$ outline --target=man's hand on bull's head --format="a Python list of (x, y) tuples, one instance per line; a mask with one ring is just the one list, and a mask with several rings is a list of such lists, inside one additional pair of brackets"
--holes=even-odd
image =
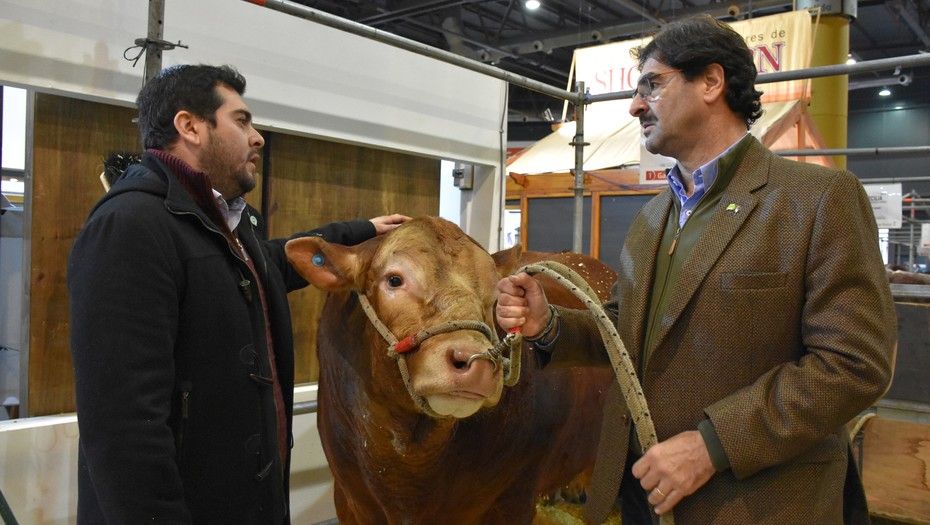
[(526, 273), (522, 272), (499, 280), (497, 287), (499, 293), (496, 308), (496, 319), (499, 326), (503, 329), (508, 331), (513, 328), (520, 328), (524, 337), (535, 338), (546, 326), (551, 314), (545, 293), (538, 281)]
[(405, 222), (411, 220), (411, 217), (400, 214), (392, 214), (390, 215), (381, 216), (370, 219), (370, 221), (375, 227), (377, 236), (388, 232), (396, 228)]

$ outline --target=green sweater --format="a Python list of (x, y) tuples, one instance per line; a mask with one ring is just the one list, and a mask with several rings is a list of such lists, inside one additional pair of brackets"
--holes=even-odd
[[(677, 197), (673, 196), (673, 205), (667, 220), (662, 240), (656, 259), (656, 267), (651, 291), (645, 338), (639, 369), (640, 377), (644, 377), (644, 372), (654, 349), (656, 334), (667, 305), (667, 300), (679, 278), (683, 264), (687, 260), (705, 228), (715, 213), (738, 213), (738, 209), (717, 209), (721, 197), (734, 175), (748, 147), (753, 142), (748, 134), (732, 150), (718, 160), (716, 177), (683, 226), (678, 227), (681, 204)], [(729, 468), (729, 461), (711, 422), (708, 418), (697, 426), (703, 437), (715, 469), (721, 471)], [(638, 449), (636, 440), (631, 440)]]

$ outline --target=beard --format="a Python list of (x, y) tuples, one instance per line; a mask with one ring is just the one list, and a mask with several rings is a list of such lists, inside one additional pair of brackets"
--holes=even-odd
[(241, 156), (231, 151), (219, 140), (215, 134), (211, 134), (201, 162), (202, 167), (209, 177), (215, 189), (224, 195), (228, 201), (252, 191), (256, 185), (256, 178), (254, 173), (250, 172), (247, 162), (239, 163), (235, 161)]

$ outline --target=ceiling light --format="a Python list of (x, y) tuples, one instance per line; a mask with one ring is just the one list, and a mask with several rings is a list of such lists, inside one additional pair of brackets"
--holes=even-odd
[(538, 9), (541, 5), (541, 2), (538, 0), (526, 0), (525, 4), (524, 5), (526, 9), (530, 10), (534, 10)]
[(886, 97), (891, 95), (891, 91), (887, 87), (883, 87), (878, 93), (879, 96)]

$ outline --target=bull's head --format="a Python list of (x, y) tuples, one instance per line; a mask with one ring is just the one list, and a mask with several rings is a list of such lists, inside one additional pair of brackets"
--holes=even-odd
[[(480, 320), (493, 328), (492, 306), (496, 297), (495, 286), (500, 275), (491, 256), (479, 245), (452, 223), (438, 218), (421, 217), (408, 222), (390, 233), (354, 247), (331, 244), (318, 237), (308, 237), (291, 240), (286, 245), (287, 256), (300, 274), (316, 287), (328, 291), (356, 291), (367, 296), (380, 320), (398, 340), (449, 321)], [(430, 337), (406, 356), (412, 393), (424, 400), (435, 414), (460, 418), (468, 417), (482, 408), (496, 405), (501, 396), (503, 381), (502, 368), (487, 360), (470, 358), (489, 349), (494, 343), (479, 331), (459, 330)]]

